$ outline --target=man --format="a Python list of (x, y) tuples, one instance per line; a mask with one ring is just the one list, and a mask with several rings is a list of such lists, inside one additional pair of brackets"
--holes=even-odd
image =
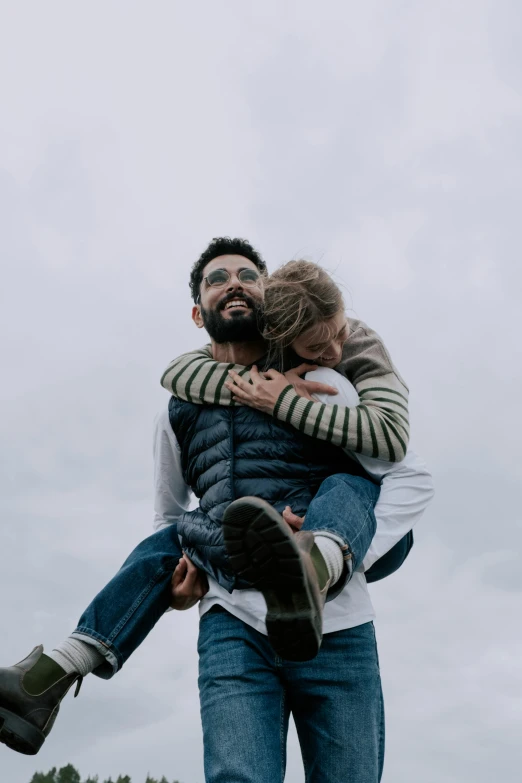
[[(362, 783), (377, 783), (382, 773), (384, 729), (382, 696), (371, 608), (357, 548), (366, 553), (369, 540), (357, 542), (356, 530), (362, 530), (376, 500), (375, 486), (359, 476), (349, 476), (338, 497), (328, 494), (328, 476), (341, 471), (356, 472), (338, 449), (326, 449), (251, 408), (203, 406), (172, 399), (157, 423), (155, 455), (157, 489), (156, 527), (176, 523), (190, 558), (210, 574), (208, 594), (200, 601), (200, 696), (204, 738), (206, 779), (208, 783), (257, 782), (283, 780), (289, 715), (293, 714), (301, 744), (307, 782), (330, 783), (352, 780)], [(238, 532), (256, 516), (275, 522), (270, 532), (281, 547), (285, 535), (276, 520), (278, 510), (291, 522), (286, 504), (298, 515), (305, 515), (306, 553), (319, 548), (309, 580), (318, 594), (329, 585), (333, 599), (325, 608), (325, 633), (319, 653), (312, 660), (300, 661), (288, 641), (292, 657), (279, 654), (269, 627), (271, 604), (279, 602), (272, 584), (264, 590), (268, 613), (260, 593), (247, 587), (230, 567), (221, 535), (224, 523), (228, 554), (234, 556)], [(191, 284), (194, 296), (193, 321), (210, 334), (214, 360), (248, 366), (262, 361), (267, 349), (259, 333), (263, 293), (261, 280), (254, 274), (265, 270), (261, 259), (249, 244), (238, 240), (215, 240), (192, 269)], [(296, 603), (277, 606), (289, 636), (302, 637), (299, 617), (290, 618)], [(180, 478), (194, 490), (200, 502), (197, 510), (179, 513), (180, 506), (186, 502)], [(261, 562), (271, 557), (253, 525), (251, 552), (239, 551), (243, 559), (258, 548)], [(339, 558), (348, 551), (355, 568), (345, 589), (346, 567), (335, 570), (336, 552)], [(303, 462), (316, 464), (318, 472), (307, 488), (298, 473)], [(269, 501), (275, 512), (271, 514), (261, 503), (252, 513), (252, 501), (241, 498), (254, 495)], [(217, 571), (209, 570), (205, 557), (206, 548), (213, 549)], [(300, 606), (307, 626), (310, 606), (305, 596)], [(428, 478), (424, 486), (426, 503), (432, 490)], [(214, 286), (217, 271), (224, 285)], [(404, 535), (405, 529), (395, 531), (397, 541)], [(372, 557), (379, 558), (377, 545)], [(254, 562), (253, 574), (260, 574)]]

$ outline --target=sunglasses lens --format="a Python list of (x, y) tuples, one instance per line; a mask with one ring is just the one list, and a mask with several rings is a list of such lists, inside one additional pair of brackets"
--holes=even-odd
[(225, 270), (221, 270), (217, 269), (210, 273), (207, 277), (207, 281), (210, 286), (217, 286), (225, 284), (229, 279), (229, 274)]

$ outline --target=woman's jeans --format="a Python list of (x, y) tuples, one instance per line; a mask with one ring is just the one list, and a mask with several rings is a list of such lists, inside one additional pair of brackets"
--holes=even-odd
[[(105, 662), (93, 673), (108, 680), (124, 663), (145, 638), (169, 606), (171, 599), (171, 577), (182, 553), (175, 524), (153, 534), (139, 544), (113, 578), (101, 591), (83, 614), (73, 636), (93, 645), (105, 656)], [(303, 529), (329, 533), (342, 540), (348, 566), (336, 587), (338, 593), (350, 575), (362, 562), (375, 532), (374, 506), (378, 498), (379, 488), (367, 479), (345, 474), (337, 474), (326, 479), (310, 504)]]
[(172, 599), (171, 592), (172, 575), (182, 555), (176, 525), (172, 524), (149, 536), (136, 547), (116, 574), (95, 598), (82, 615), (73, 636), (96, 647), (107, 660), (92, 673), (104, 679), (110, 679), (138, 647), (168, 608)]
[(372, 622), (325, 635), (318, 655), (309, 662), (286, 662), (275, 654), (266, 637), (219, 607), (213, 607), (200, 621), (199, 643), (199, 686), (204, 742), (205, 783), (281, 783), (284, 779), (286, 760), (286, 744), (289, 716), (293, 715), (299, 738), (307, 783), (377, 783), (381, 780), (384, 752), (384, 712), (377, 650)]

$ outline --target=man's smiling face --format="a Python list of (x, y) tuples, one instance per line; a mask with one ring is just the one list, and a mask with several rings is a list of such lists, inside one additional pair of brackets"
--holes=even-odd
[[(241, 280), (239, 276), (242, 270), (250, 270), (259, 275), (259, 271), (253, 262), (241, 255), (222, 255), (209, 262), (203, 269), (200, 290), (200, 303), (193, 308), (192, 318), (198, 327), (205, 327), (211, 338), (217, 343), (256, 341), (262, 339), (261, 332), (262, 306), (264, 293), (261, 276), (253, 285)], [(207, 277), (217, 270), (222, 270), (229, 274), (228, 282), (218, 286), (209, 284)]]

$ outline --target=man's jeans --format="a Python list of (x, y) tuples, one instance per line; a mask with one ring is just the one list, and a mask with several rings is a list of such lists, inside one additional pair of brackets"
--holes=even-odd
[[(73, 636), (94, 645), (107, 659), (94, 673), (108, 680), (124, 663), (145, 638), (168, 607), (171, 600), (171, 577), (182, 553), (174, 524), (148, 537), (137, 546), (114, 577), (102, 590), (83, 614)], [(375, 532), (374, 506), (380, 489), (368, 480), (345, 474), (337, 474), (326, 479), (321, 485), (317, 494), (310, 504), (303, 529), (331, 533), (343, 542), (348, 566), (335, 588), (338, 593), (350, 575), (362, 562)]]
[(325, 635), (319, 653), (313, 660), (305, 662), (287, 662), (276, 656), (266, 637), (219, 607), (213, 607), (200, 621), (199, 644), (199, 685), (204, 742), (206, 783), (279, 783), (284, 779), (286, 760), (286, 743), (289, 715), (293, 715), (300, 742), (307, 783), (377, 783), (381, 780), (384, 752), (384, 713), (377, 651), (373, 622)]

